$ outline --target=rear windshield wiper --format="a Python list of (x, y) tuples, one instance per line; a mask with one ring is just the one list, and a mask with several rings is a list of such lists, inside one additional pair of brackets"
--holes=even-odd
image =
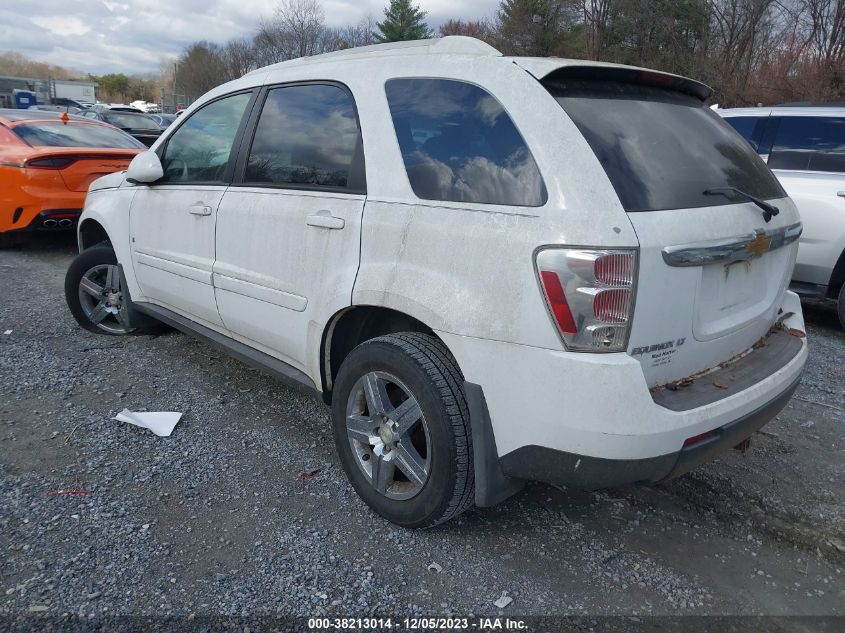
[(779, 208), (764, 201), (741, 190), (733, 187), (724, 187), (722, 188), (712, 188), (704, 191), (702, 195), (722, 195), (730, 199), (732, 194), (736, 194), (753, 203), (763, 210), (763, 215), (765, 222), (769, 222), (773, 217), (779, 214)]

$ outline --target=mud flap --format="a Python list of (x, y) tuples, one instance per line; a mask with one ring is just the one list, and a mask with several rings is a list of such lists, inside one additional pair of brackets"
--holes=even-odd
[(475, 505), (479, 507), (491, 507), (505, 500), (523, 488), (526, 481), (505, 476), (502, 472), (489, 413), (481, 386), (466, 381), (464, 387), (470, 414), (472, 431), (475, 483)]
[(161, 324), (161, 322), (139, 311), (135, 308), (134, 303), (129, 292), (125, 275), (122, 265), (118, 263), (121, 280), (121, 284), (124, 294), (124, 308), (126, 313), (126, 317), (131, 328), (144, 328), (153, 327)]

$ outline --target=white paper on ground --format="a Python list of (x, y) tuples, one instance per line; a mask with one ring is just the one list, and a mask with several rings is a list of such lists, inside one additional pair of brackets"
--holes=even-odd
[(111, 419), (131, 424), (151, 430), (154, 434), (160, 437), (169, 437), (183, 414), (179, 412), (132, 412), (127, 409), (125, 409)]

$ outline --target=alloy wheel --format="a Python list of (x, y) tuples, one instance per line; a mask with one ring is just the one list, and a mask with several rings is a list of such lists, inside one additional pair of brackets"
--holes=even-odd
[(80, 279), (78, 292), (80, 304), (86, 316), (94, 326), (106, 332), (113, 334), (125, 334), (133, 331), (129, 326), (124, 299), (124, 291), (118, 266), (109, 264), (100, 264), (89, 269)]
[(357, 381), (350, 393), (346, 409), (346, 427), (348, 439), (358, 465), (376, 490), (388, 498), (399, 500), (409, 499), (421, 492), (429, 477), (431, 465), (431, 445), (428, 424), (416, 399), (407, 387), (393, 375), (380, 371), (366, 373)]

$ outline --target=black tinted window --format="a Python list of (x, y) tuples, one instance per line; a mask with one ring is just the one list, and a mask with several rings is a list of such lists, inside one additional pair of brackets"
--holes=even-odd
[(157, 130), (161, 129), (152, 118), (145, 115), (137, 115), (129, 113), (110, 113), (104, 115), (103, 119), (110, 124), (123, 129), (134, 129)]
[(845, 172), (845, 118), (821, 117), (784, 117), (780, 120), (769, 158), (769, 167), (773, 169), (801, 170), (835, 172)]
[[(557, 82), (548, 87), (580, 130), (604, 168), (626, 211), (644, 211), (725, 205), (725, 198), (704, 195), (705, 189), (734, 187), (764, 199), (778, 198), (786, 195), (765, 164), (744, 139), (697, 98), (668, 89), (609, 81), (577, 79)], [(737, 196), (736, 203), (745, 201)]]
[(735, 117), (726, 117), (725, 119), (728, 123), (730, 125), (757, 150), (757, 145), (754, 139), (756, 130), (758, 123), (764, 120), (759, 117), (751, 117), (737, 116)]
[(496, 99), (479, 87), (460, 81), (433, 79), (398, 79), (387, 82), (386, 91), (397, 136), (410, 183), (415, 194), (422, 199), (524, 206), (542, 206), (547, 200), (546, 189), (533, 157), (512, 121)]
[(317, 84), (276, 88), (270, 91), (262, 110), (248, 159), (244, 181), (250, 183), (270, 183), (282, 185), (323, 186), (333, 188), (362, 187), (362, 182), (351, 182), (354, 163), (359, 142), (359, 130), (354, 105), (348, 93), (338, 86)]
[(164, 175), (163, 181), (168, 182), (199, 183), (213, 183), (222, 182), (228, 163), (233, 143), (246, 107), (251, 97), (250, 93), (243, 93), (217, 100), (203, 107), (188, 118), (168, 140), (163, 161)]
[(58, 122), (42, 122), (22, 124), (12, 128), (15, 134), (31, 146), (88, 147), (131, 149), (145, 148), (146, 147), (124, 132), (113, 127), (100, 124), (76, 123), (64, 123)]

